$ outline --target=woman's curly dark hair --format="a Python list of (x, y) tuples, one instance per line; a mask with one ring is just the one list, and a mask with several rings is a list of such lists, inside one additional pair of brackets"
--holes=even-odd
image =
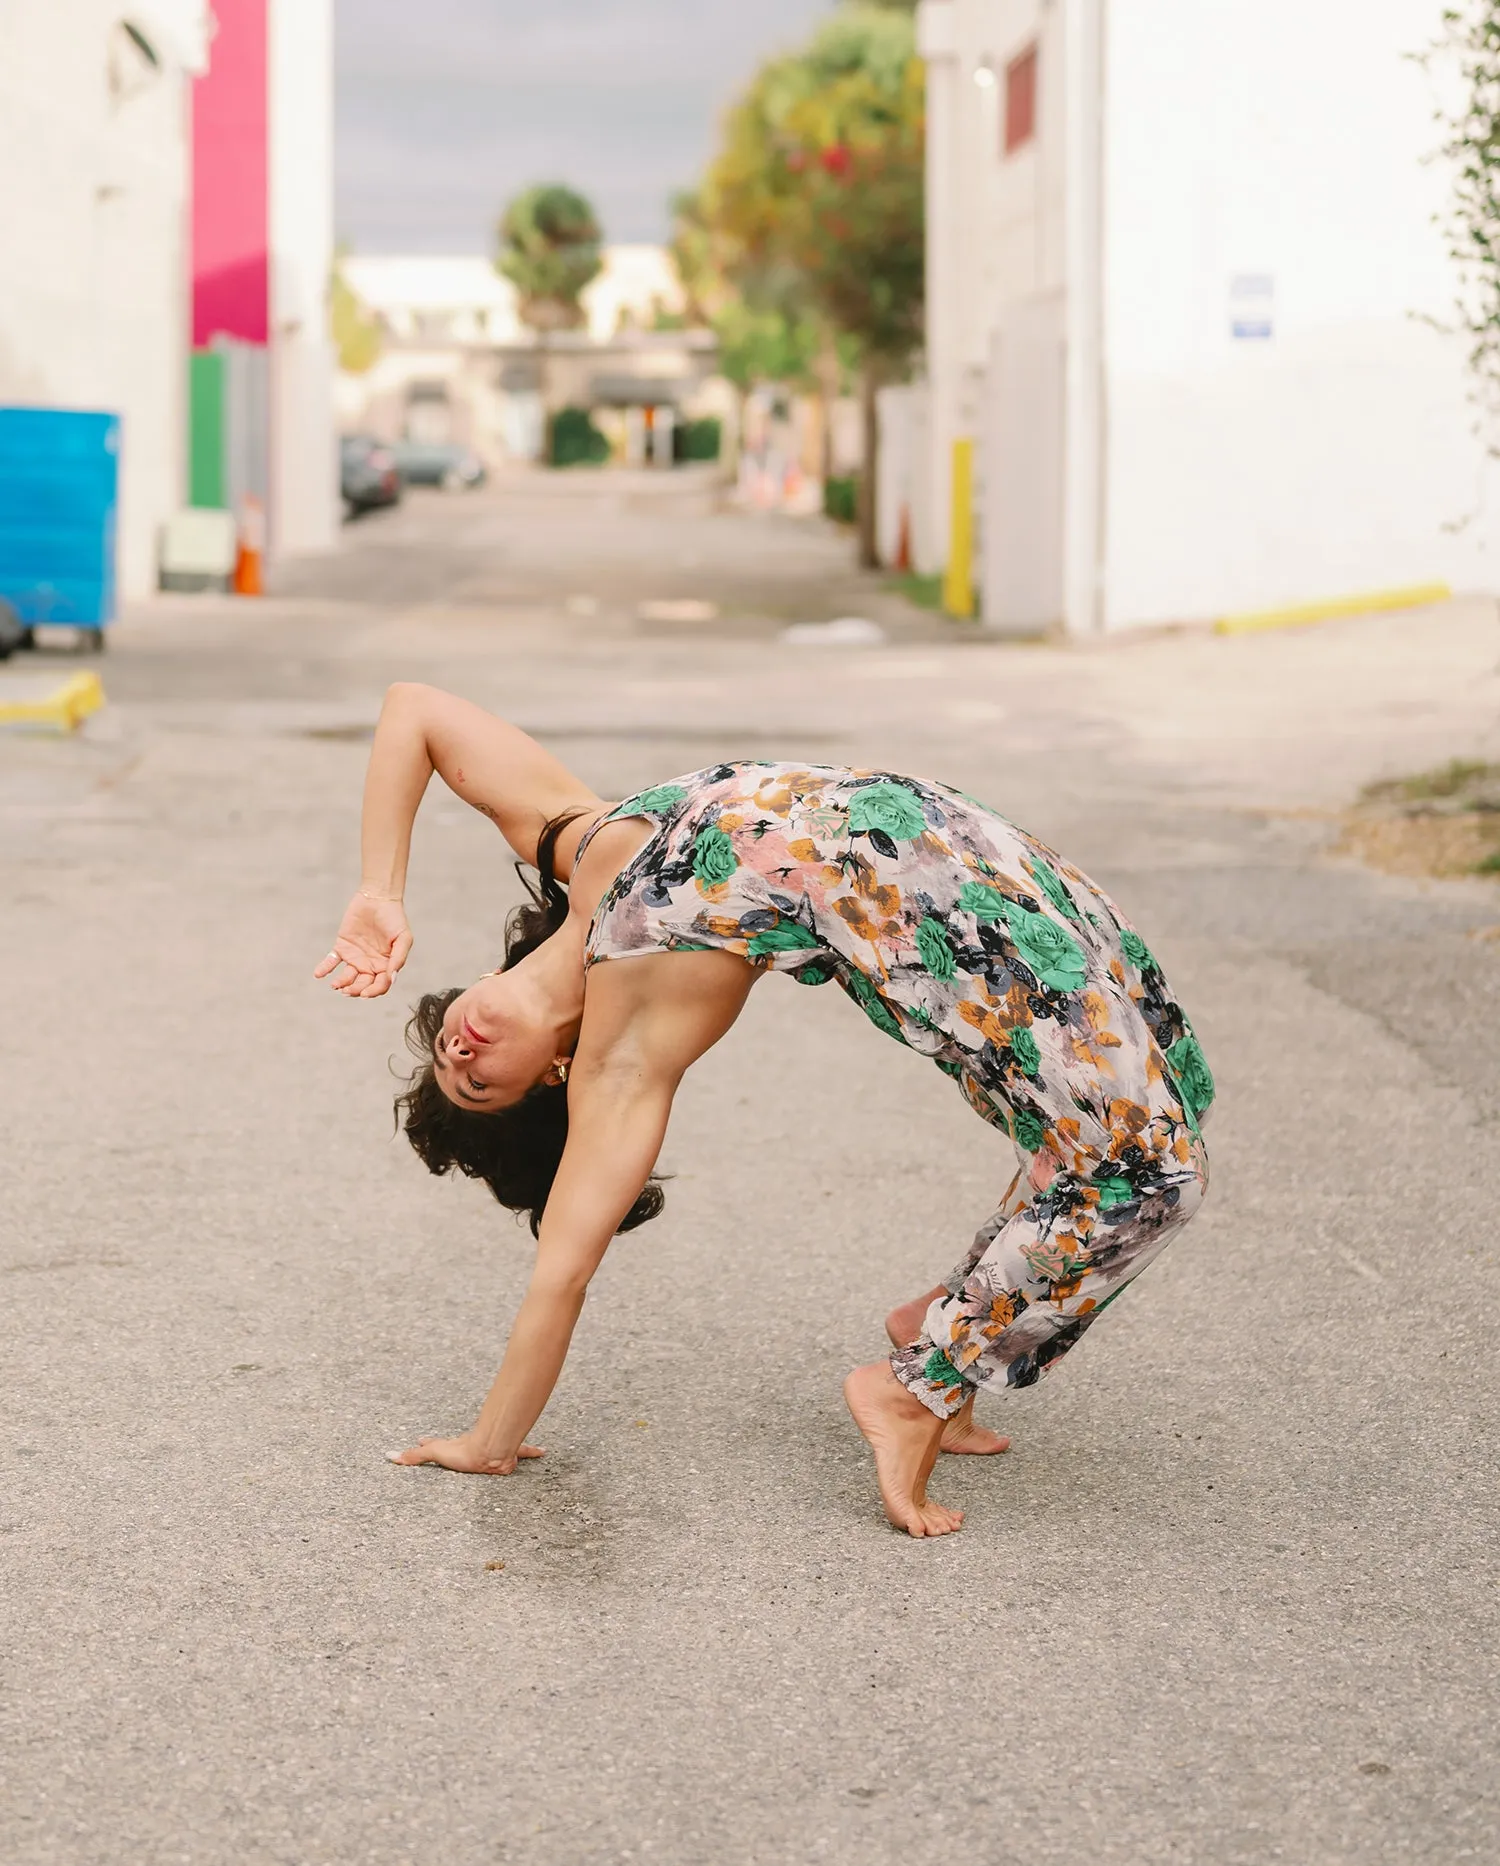
[[(439, 1177), (454, 1171), (485, 1181), (499, 1202), (527, 1218), (533, 1237), (539, 1234), (542, 1213), (561, 1160), (568, 1133), (567, 1091), (563, 1085), (536, 1086), (517, 1104), (492, 1112), (466, 1111), (449, 1100), (436, 1081), (432, 1052), (446, 1012), (462, 988), (423, 995), (406, 1029), (407, 1045), (420, 1062), (395, 1104), (397, 1121), (428, 1170)], [(505, 928), (503, 970), (507, 970), (542, 944), (566, 919), (569, 897), (555, 875), (556, 843), (562, 831), (586, 812), (574, 811), (549, 820), (541, 833), (537, 854), (538, 881), (534, 884), (520, 861), (515, 866), (530, 899), (511, 913)], [(629, 1231), (659, 1214), (665, 1201), (661, 1186), (653, 1176), (618, 1228)]]

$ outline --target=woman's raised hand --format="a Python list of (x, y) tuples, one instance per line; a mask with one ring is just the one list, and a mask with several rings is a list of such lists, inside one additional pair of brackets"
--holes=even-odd
[(332, 949), (315, 969), (314, 977), (329, 980), (335, 991), (350, 997), (375, 997), (385, 994), (409, 955), (413, 941), (402, 902), (360, 891), (355, 894), (342, 920)]

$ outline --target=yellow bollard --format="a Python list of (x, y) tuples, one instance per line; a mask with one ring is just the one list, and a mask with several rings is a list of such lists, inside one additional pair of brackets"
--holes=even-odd
[(6, 699), (0, 688), (0, 724), (38, 725), (66, 732), (75, 730), (85, 718), (105, 704), (105, 695), (98, 673), (89, 671), (76, 674), (56, 689), (35, 699)]
[(973, 563), (973, 440), (964, 436), (954, 441), (952, 451), (950, 545), (942, 592), (943, 607), (950, 616), (967, 619), (974, 616)]

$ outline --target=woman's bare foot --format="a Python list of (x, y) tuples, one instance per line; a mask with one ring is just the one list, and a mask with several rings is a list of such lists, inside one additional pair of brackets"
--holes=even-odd
[[(967, 1455), (991, 1455), (1008, 1451), (1011, 1441), (973, 1422), (973, 1398), (948, 1422), (941, 1441), (942, 1452)], [(886, 1331), (894, 1347), (905, 1347), (920, 1336), (930, 1304), (946, 1293), (946, 1286), (939, 1285), (933, 1291), (891, 1310), (886, 1319)]]
[(962, 1408), (946, 1422), (940, 1448), (944, 1453), (966, 1455), (992, 1455), (1008, 1451), (1011, 1441), (976, 1423), (973, 1417), (974, 1399), (973, 1394)]
[(937, 1457), (945, 1422), (928, 1410), (897, 1381), (888, 1363), (880, 1362), (855, 1369), (844, 1382), (844, 1396), (852, 1416), (874, 1453), (881, 1496), (890, 1523), (915, 1537), (942, 1535), (959, 1529), (964, 1516), (927, 1499), (926, 1485)]

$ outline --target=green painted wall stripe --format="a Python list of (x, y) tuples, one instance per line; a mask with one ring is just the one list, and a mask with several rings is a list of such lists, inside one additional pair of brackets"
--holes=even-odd
[(189, 382), (189, 505), (224, 510), (227, 500), (225, 457), (226, 360), (221, 353), (202, 348), (191, 353)]

